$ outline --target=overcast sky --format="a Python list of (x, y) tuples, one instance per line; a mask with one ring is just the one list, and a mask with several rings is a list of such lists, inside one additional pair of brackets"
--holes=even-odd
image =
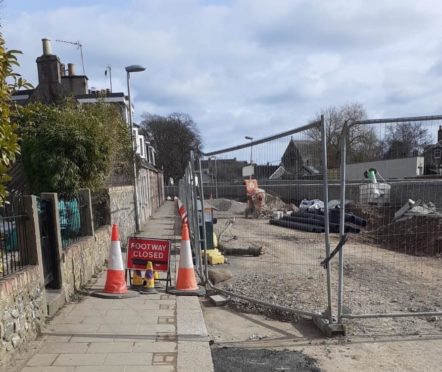
[(136, 120), (144, 112), (166, 115), (172, 112), (190, 113), (200, 129), (206, 151), (243, 143), (245, 135), (259, 138), (303, 125), (324, 107), (355, 102), (363, 104), (370, 117), (441, 114), (442, 96), (442, 2), (435, 0), (358, 1), (272, 0), (40, 0), (4, 0), (1, 11), (1, 21), (8, 48), (23, 50), (20, 72), (32, 83), (37, 84), (35, 58), (41, 54), (41, 38), (47, 37), (53, 41), (53, 51), (64, 63), (73, 62), (81, 73), (80, 53), (75, 47), (55, 42), (56, 39), (82, 42), (86, 73), (89, 78), (89, 87), (106, 88), (110, 86), (104, 75), (105, 66), (112, 65), (114, 91), (126, 91), (124, 65), (143, 64), (149, 69), (132, 77)]

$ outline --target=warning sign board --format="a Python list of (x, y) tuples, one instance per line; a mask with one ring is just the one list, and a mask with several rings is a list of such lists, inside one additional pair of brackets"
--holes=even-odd
[(127, 263), (127, 269), (138, 270), (145, 270), (148, 261), (152, 262), (154, 271), (168, 271), (169, 265), (170, 249), (171, 245), (170, 240), (163, 240), (140, 237), (129, 237), (128, 240)]

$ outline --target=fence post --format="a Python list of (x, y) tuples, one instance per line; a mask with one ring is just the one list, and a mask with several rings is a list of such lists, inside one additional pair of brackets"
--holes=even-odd
[[(341, 150), (340, 157), (341, 155), (340, 174), (340, 187), (341, 191), (340, 198), (340, 239), (343, 239), (345, 235), (345, 210), (346, 188), (346, 167), (347, 135), (348, 125), (347, 121), (344, 125), (341, 135)], [(339, 324), (342, 323), (343, 294), (344, 280), (344, 247), (343, 245), (339, 252), (339, 263), (338, 286), (338, 308), (337, 321)]]
[(56, 249), (56, 270), (57, 277), (56, 281), (59, 288), (63, 288), (64, 278), (63, 271), (61, 268), (64, 258), (62, 242), (60, 221), (59, 206), (58, 193), (41, 193), (40, 198), (49, 202), (51, 206), (52, 210), (52, 224), (54, 231), (54, 245)]
[[(321, 126), (322, 148), (323, 177), (323, 183), (324, 215), (325, 238), (325, 242), (326, 258), (328, 259), (330, 255), (330, 244), (329, 221), (329, 211), (328, 204), (329, 200), (328, 189), (328, 160), (326, 130), (326, 123), (325, 125), (324, 115), (321, 115)], [(329, 262), (327, 266), (327, 272), (326, 276), (327, 280), (327, 286), (328, 318), (330, 323), (332, 323), (332, 308), (331, 285), (331, 263)]]
[[(29, 248), (28, 264), (39, 266), (38, 269), (40, 276), (40, 287), (44, 290), (45, 286), (45, 282), (43, 262), (41, 243), (40, 227), (39, 222), (39, 216), (37, 204), (37, 197), (34, 195), (24, 195), (24, 208), (27, 215), (29, 217), (26, 221), (26, 230), (28, 233), (26, 236), (26, 243)], [(47, 309), (46, 296), (42, 295), (43, 303), (43, 315), (47, 316)]]
[(79, 208), (84, 207), (82, 215), (80, 216), (84, 219), (81, 222), (82, 235), (87, 236), (95, 236), (94, 227), (94, 222), (92, 206), (92, 202), (90, 189), (86, 188), (84, 189), (80, 189), (78, 193), (79, 194), (81, 202), (85, 204)]

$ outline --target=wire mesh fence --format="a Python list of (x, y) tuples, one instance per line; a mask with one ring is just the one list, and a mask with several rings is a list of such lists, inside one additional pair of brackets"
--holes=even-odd
[[(344, 155), (340, 172), (345, 178), (345, 185), (342, 189), (341, 204), (345, 204), (345, 225), (355, 226), (351, 218), (359, 217), (364, 226), (356, 226), (360, 230), (360, 234), (349, 234), (349, 238), (342, 251), (340, 266), (339, 317), (348, 318), (375, 318), (351, 323), (353, 332), (372, 333), (388, 330), (397, 333), (427, 333), (442, 329), (442, 325), (434, 315), (442, 311), (441, 295), (442, 265), (442, 166), (441, 158), (442, 140), (442, 116), (391, 120), (361, 121), (348, 128), (346, 146), (341, 150)], [(355, 130), (370, 137), (369, 151), (361, 153), (352, 146), (351, 137)], [(398, 321), (394, 318), (400, 316), (414, 316)], [(392, 318), (379, 322), (380, 317)], [(423, 315), (433, 316), (431, 321)], [(340, 212), (332, 209), (331, 214)]]
[(7, 276), (21, 269), (29, 263), (30, 254), (27, 242), (27, 232), (26, 221), (28, 217), (25, 211), (24, 202), (21, 196), (12, 196), (6, 204), (0, 208), (0, 276)]
[(249, 142), (243, 145), (206, 154), (201, 163), (202, 182), (204, 193), (205, 214), (216, 218), (216, 223), (207, 225), (206, 239), (208, 251), (215, 247), (217, 241), (219, 250), (224, 253), (234, 278), (225, 284), (220, 283), (218, 287), (234, 295), (307, 314), (318, 314), (327, 309), (330, 302), (327, 277), (328, 270), (320, 265), (325, 258), (329, 226), (324, 182), (324, 147), (322, 122), (318, 122), (307, 126), (262, 140)]

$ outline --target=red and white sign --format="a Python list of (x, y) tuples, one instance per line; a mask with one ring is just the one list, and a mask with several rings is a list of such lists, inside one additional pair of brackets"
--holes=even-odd
[(148, 261), (152, 262), (154, 271), (168, 271), (169, 265), (170, 250), (171, 244), (169, 240), (163, 240), (138, 237), (129, 237), (128, 241), (127, 262), (127, 269), (138, 270), (145, 270)]

